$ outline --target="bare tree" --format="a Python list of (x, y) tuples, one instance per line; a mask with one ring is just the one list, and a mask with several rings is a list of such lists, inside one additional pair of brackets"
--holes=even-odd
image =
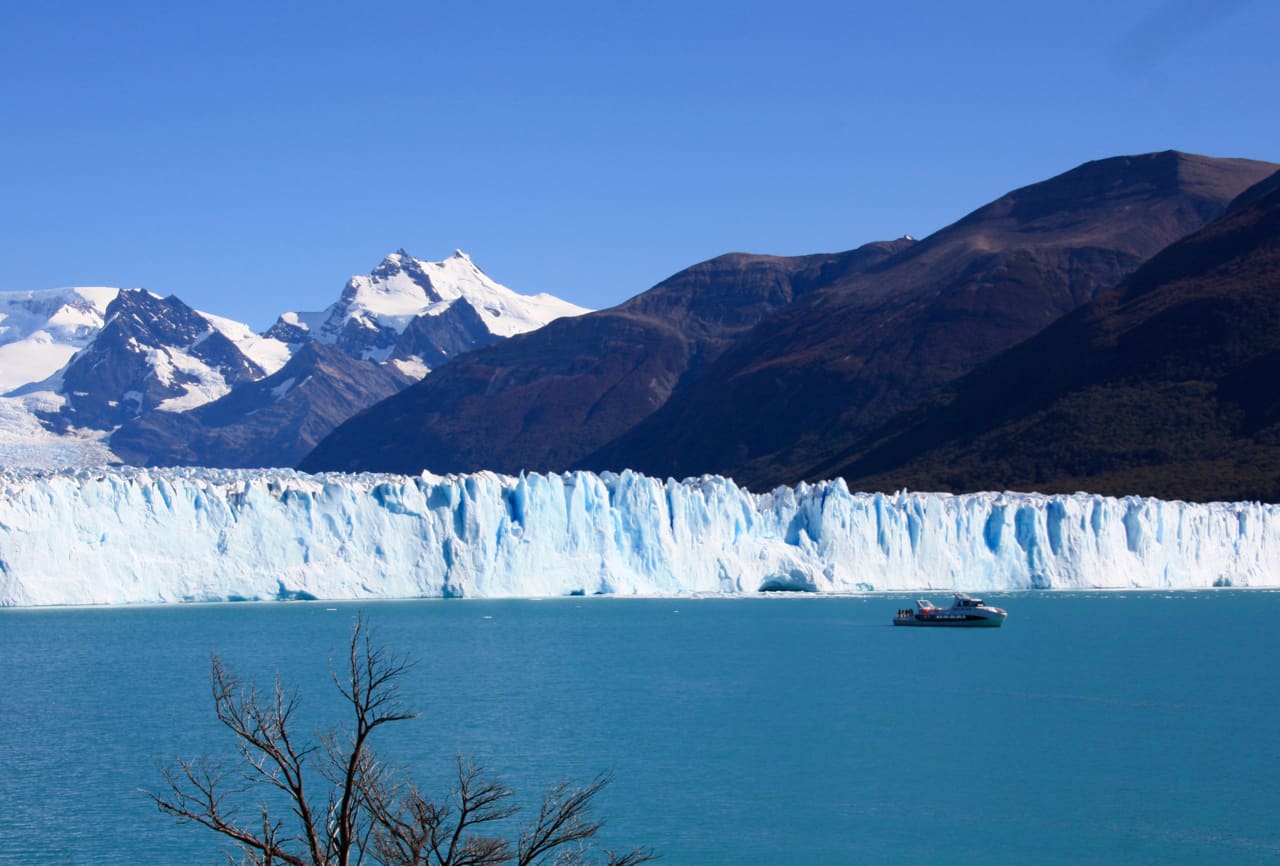
[[(211, 829), (238, 844), (244, 863), (260, 866), (357, 866), (366, 862), (388, 866), (589, 866), (632, 866), (655, 859), (651, 850), (638, 848), (622, 853), (604, 852), (598, 861), (592, 842), (602, 824), (589, 816), (592, 802), (611, 779), (605, 775), (582, 787), (561, 782), (543, 795), (538, 816), (516, 829), (514, 839), (500, 833), (484, 835), (491, 825), (512, 825), (519, 812), (514, 791), (468, 760), (459, 759), (454, 790), (442, 801), (431, 800), (407, 779), (397, 779), (369, 745), (372, 734), (385, 725), (417, 717), (400, 702), (399, 683), (412, 665), (376, 643), (362, 616), (354, 624), (345, 671), (330, 671), (348, 714), (346, 725), (306, 742), (299, 739), (296, 729), (297, 691), (286, 690), (278, 678), (270, 695), (242, 683), (214, 655), (210, 669), (216, 718), (233, 734), (240, 760), (233, 771), (205, 756), (162, 768), (167, 791), (147, 792), (163, 814)], [(257, 805), (247, 814), (244, 807), (257, 794)]]

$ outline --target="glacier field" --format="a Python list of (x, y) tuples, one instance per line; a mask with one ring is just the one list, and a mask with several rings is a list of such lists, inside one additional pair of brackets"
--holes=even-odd
[(752, 594), (769, 590), (839, 592), (1280, 586), (1280, 506), (1252, 503), (1191, 503), (1091, 495), (851, 493), (841, 480), (754, 494), (721, 477), (665, 481), (633, 473), (424, 476), (303, 474), (291, 470), (115, 469), (0, 470), (0, 606), (150, 603), (291, 598), (342, 599), (588, 595)]

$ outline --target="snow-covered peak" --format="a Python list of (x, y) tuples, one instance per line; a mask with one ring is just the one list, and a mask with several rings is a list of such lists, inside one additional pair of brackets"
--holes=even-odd
[(449, 303), (464, 297), (480, 315), (492, 333), (504, 337), (537, 329), (557, 318), (580, 315), (591, 311), (546, 293), (534, 295), (519, 294), (491, 279), (461, 250), (455, 250), (452, 256), (442, 262), (434, 263), (411, 260), (418, 270), (426, 273), (437, 295)]
[(0, 394), (31, 383), (45, 380), (64, 366), (74, 353), (88, 344), (102, 328), (107, 308), (120, 289), (108, 287), (69, 287), (50, 289), (0, 293)]
[[(353, 358), (384, 364), (402, 374), (392, 379), (420, 378), (458, 354), (587, 310), (548, 295), (523, 296), (493, 281), (460, 249), (441, 262), (423, 262), (402, 249), (388, 256), (369, 274), (351, 278), (337, 302), (316, 313), (286, 313), (266, 334), (258, 334), (242, 322), (191, 308), (175, 296), (164, 297), (141, 289), (81, 287), (0, 293), (0, 465), (50, 465), (113, 460), (105, 437), (140, 418), (185, 412), (213, 403), (240, 387), (282, 370), (296, 349), (316, 339)], [(355, 407), (360, 395), (348, 395)]]
[(460, 249), (439, 263), (416, 259), (402, 249), (387, 256), (369, 275), (351, 277), (338, 302), (319, 312), (285, 313), (280, 324), (297, 329), (322, 342), (336, 343), (354, 327), (372, 332), (387, 330), (399, 335), (418, 316), (441, 314), (459, 299), (465, 299), (477, 311), (490, 333), (505, 337), (536, 329), (559, 317), (581, 315), (589, 310), (547, 294), (522, 295), (492, 280)]

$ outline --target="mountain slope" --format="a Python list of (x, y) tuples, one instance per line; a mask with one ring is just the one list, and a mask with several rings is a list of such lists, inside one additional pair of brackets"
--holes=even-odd
[(853, 252), (788, 258), (733, 253), (695, 266), (612, 309), (554, 322), (539, 330), (465, 355), (404, 392), (344, 424), (301, 464), (309, 470), (356, 469), (416, 472), (425, 467), (440, 472), (488, 468), (509, 471), (564, 468), (602, 446), (660, 407), (680, 382), (714, 360), (724, 348), (753, 325), (817, 285), (877, 263), (912, 243), (905, 241), (867, 245)]
[(871, 440), (814, 472), (844, 475), (851, 483), (868, 488), (1073, 490), (1192, 499), (1257, 499), (1280, 501), (1280, 316), (1280, 172), (1242, 195), (1230, 212), (1201, 231), (1163, 250), (1120, 286), (959, 381), (940, 403), (893, 422)]
[(586, 310), (548, 295), (521, 295), (491, 280), (461, 251), (440, 263), (416, 260), (402, 250), (387, 257), (370, 275), (350, 278), (339, 300), (320, 313), (287, 313), (264, 335), (239, 322), (192, 309), (176, 297), (163, 298), (142, 290), (88, 287), (0, 294), (0, 399), (0, 449), (9, 465), (97, 464), (120, 459), (147, 465), (186, 463), (226, 466), (292, 465), (338, 422), (400, 389), (463, 352)]
[(278, 368), (289, 357), (286, 345), (253, 333), (245, 324), (194, 310), (175, 297), (163, 298), (145, 291), (100, 287), (79, 287), (0, 294), (0, 378), (4, 379), (6, 395), (0, 399), (0, 448), (7, 466), (99, 465), (119, 461), (106, 442), (111, 428), (140, 414), (172, 414), (203, 404), (241, 383)]
[(200, 465), (234, 467), (288, 466), (297, 463), (332, 429), (357, 412), (393, 394), (462, 353), (538, 327), (557, 317), (579, 315), (587, 310), (546, 294), (523, 296), (491, 280), (461, 250), (442, 262), (424, 262), (401, 250), (386, 257), (368, 276), (351, 277), (337, 302), (318, 313), (285, 313), (263, 338), (290, 347), (294, 358), (274, 375), (243, 385), (216, 401), (178, 417), (153, 413), (129, 421), (111, 436), (112, 449), (125, 461), (147, 465)]
[(379, 362), (391, 361), (404, 372), (420, 379), (429, 369), (459, 352), (541, 327), (556, 318), (580, 315), (590, 311), (545, 293), (523, 296), (487, 277), (461, 249), (441, 262), (422, 261), (401, 250), (386, 257), (369, 275), (351, 277), (337, 302), (320, 312), (283, 314), (266, 335), (295, 345), (310, 340), (335, 345), (352, 357)]
[(108, 306), (118, 293), (119, 289), (100, 287), (74, 287), (69, 288), (0, 293), (0, 395), (22, 386), (46, 379), (64, 366), (77, 351), (87, 345), (102, 327)]
[(230, 391), (235, 385), (262, 377), (266, 371), (240, 351), (236, 344), (202, 315), (173, 296), (165, 298), (140, 290), (121, 290), (106, 308), (104, 324), (91, 341), (49, 380), (14, 390), (18, 394), (49, 390), (61, 394), (65, 402), (56, 416), (47, 416), (50, 425), (110, 429), (138, 415), (153, 411), (176, 412), (199, 406)]
[(302, 346), (282, 369), (265, 378), (242, 385), (220, 399), (184, 413), (153, 412), (130, 421), (111, 436), (111, 448), (123, 462), (141, 465), (196, 465), (240, 468), (281, 466), (296, 463), (337, 425), (362, 409), (399, 391), (413, 380), (392, 367), (350, 357), (335, 346), (311, 341)]
[(1236, 195), (1276, 169), (1271, 164), (1167, 152), (1091, 162), (1044, 182), (1014, 191), (872, 268), (833, 281), (762, 322), (641, 424), (577, 465), (594, 469), (633, 468), (647, 473), (680, 477), (708, 472), (730, 474), (741, 483), (762, 487), (799, 480), (887, 419), (935, 393), (939, 388), (1119, 282), (1149, 256), (1221, 214)]

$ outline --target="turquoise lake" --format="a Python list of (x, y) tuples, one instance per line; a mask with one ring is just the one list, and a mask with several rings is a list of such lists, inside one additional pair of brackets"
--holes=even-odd
[(277, 672), (300, 688), (308, 731), (337, 717), (327, 659), (341, 657), (355, 614), (362, 609), (383, 643), (419, 662), (404, 684), (404, 699), (423, 716), (387, 730), (381, 751), (430, 791), (444, 791), (457, 753), (477, 758), (533, 802), (540, 789), (565, 777), (585, 781), (606, 770), (615, 777), (599, 803), (607, 844), (654, 846), (667, 864), (1213, 864), (1280, 864), (1280, 591), (988, 594), (1011, 614), (1004, 628), (991, 630), (894, 629), (889, 622), (909, 596), (627, 599), (256, 604), (0, 611), (0, 864), (215, 864), (225, 862), (221, 838), (200, 828), (176, 826), (138, 791), (161, 786), (158, 762), (229, 746), (212, 713), (207, 666), (214, 651), (242, 676), (268, 686)]

